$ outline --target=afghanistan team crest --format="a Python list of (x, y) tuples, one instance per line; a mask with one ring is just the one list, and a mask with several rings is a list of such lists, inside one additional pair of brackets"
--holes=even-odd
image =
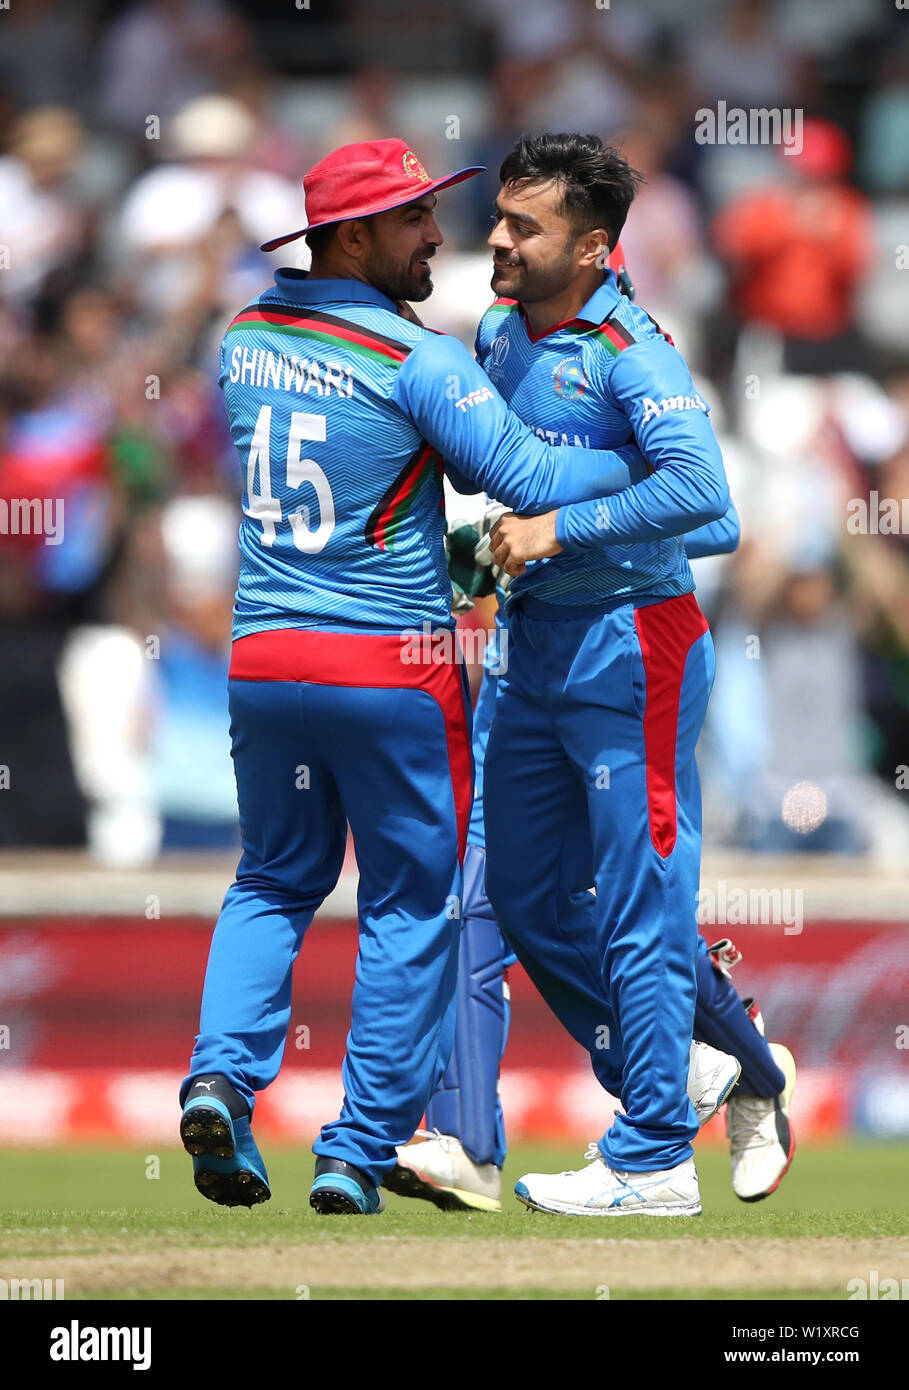
[(581, 356), (574, 356), (562, 360), (555, 368), (553, 372), (553, 381), (556, 394), (567, 400), (579, 399), (587, 389), (588, 382), (583, 369)]
[(403, 156), (403, 166), (405, 174), (411, 177), (416, 178), (423, 182), (429, 181), (429, 176), (427, 172), (419, 159), (413, 151), (408, 149)]

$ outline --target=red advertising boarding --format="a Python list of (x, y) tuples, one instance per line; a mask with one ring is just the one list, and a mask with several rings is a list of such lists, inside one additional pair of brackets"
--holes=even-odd
[[(165, 922), (107, 918), (5, 920), (0, 930), (0, 1142), (65, 1142), (75, 1138), (171, 1139), (175, 1136), (176, 1087), (186, 1068), (196, 1026), (211, 924), (189, 916)], [(806, 922), (796, 934), (776, 925), (729, 928), (744, 956), (733, 977), (740, 993), (757, 997), (770, 1036), (789, 1045), (798, 1061), (800, 1077), (794, 1116), (803, 1137), (836, 1133), (851, 1123), (890, 1135), (909, 1130), (909, 931), (901, 923)], [(356, 928), (353, 922), (323, 921), (311, 927), (296, 967), (291, 1024), (282, 1076), (258, 1103), (257, 1125), (273, 1138), (306, 1139), (336, 1111), (341, 1097), (340, 1075), (356, 951)], [(511, 1138), (585, 1138), (608, 1125), (613, 1106), (594, 1081), (585, 1055), (559, 1026), (519, 967), (511, 970), (512, 1021), (501, 1091)]]

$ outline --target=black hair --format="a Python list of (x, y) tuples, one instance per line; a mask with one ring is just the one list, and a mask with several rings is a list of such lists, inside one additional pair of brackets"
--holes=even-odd
[[(306, 233), (304, 238), (313, 256), (321, 256), (326, 254), (335, 236), (340, 222), (334, 222)], [(372, 226), (376, 214), (369, 214), (363, 217), (355, 219)]]
[(337, 230), (337, 223), (332, 223), (306, 233), (304, 238), (309, 249), (314, 257), (325, 253)]
[(499, 174), (502, 185), (521, 186), (525, 184), (555, 180), (562, 188), (561, 212), (569, 216), (578, 235), (600, 226), (606, 227), (610, 251), (615, 248), (642, 175), (630, 166), (618, 148), (607, 145), (596, 135), (588, 134), (547, 132), (536, 136), (523, 135), (502, 163)]

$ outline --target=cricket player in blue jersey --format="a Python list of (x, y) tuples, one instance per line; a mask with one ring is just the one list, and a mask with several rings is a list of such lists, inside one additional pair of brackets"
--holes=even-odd
[(413, 633), (452, 631), (452, 591), (445, 564), (442, 465), (463, 491), (485, 489), (522, 512), (607, 496), (644, 478), (645, 468), (634, 441), (620, 451), (551, 447), (514, 416), (464, 346), (400, 315), (401, 302), (423, 301), (431, 291), (430, 259), (443, 240), (434, 219), (437, 191), (479, 172), (473, 167), (434, 181), (404, 141), (385, 140), (344, 147), (321, 160), (303, 179), (309, 226), (265, 244), (266, 251), (306, 235), (313, 255), (311, 272), (287, 270), (229, 325), (221, 347), (221, 384), (245, 482), (229, 693), (243, 854), (213, 934), (190, 1073), (181, 1084), (181, 1133), (200, 1193), (223, 1205), (252, 1205), (271, 1196), (266, 1170), (250, 1130), (255, 1097), (279, 1072), (290, 1016), (292, 969), (312, 917), (339, 877), (349, 822), (359, 863), (359, 947), (340, 1116), (321, 1130), (310, 1202), (319, 1213), (371, 1214), (382, 1209), (381, 1182), (420, 1119), (452, 1049), (461, 873), (472, 789), (470, 718), (463, 664), (415, 660)]
[[(735, 958), (727, 942), (694, 956), (697, 814), (693, 747), (712, 671), (688, 670), (688, 657), (710, 643), (696, 617), (671, 662), (664, 659), (673, 624), (654, 628), (665, 593), (681, 597), (693, 587), (680, 545), (661, 545), (648, 568), (643, 546), (617, 548), (594, 526), (576, 560), (535, 566), (545, 599), (520, 600), (521, 580), (513, 587), (513, 604), (539, 621), (527, 625), (529, 655), (512, 706), (510, 737), (523, 725), (524, 743), (511, 765), (502, 753), (500, 816), (505, 814), (505, 782), (545, 766), (561, 805), (548, 824), (556, 844), (567, 809), (566, 861), (540, 886), (540, 868), (553, 858), (551, 846), (533, 838), (526, 859), (517, 851), (529, 881), (519, 889), (510, 860), (523, 814), (507, 814), (501, 870), (524, 918), (508, 935), (551, 1005), (590, 1054), (601, 1083), (642, 1112), (620, 1118), (578, 1175), (529, 1175), (517, 1189), (521, 1200), (545, 1210), (621, 1214), (632, 1210), (670, 1214), (700, 1210), (691, 1160), (659, 1130), (673, 1094), (664, 1057), (654, 1058), (651, 1073), (633, 1034), (673, 1026), (673, 1000), (664, 982), (687, 972), (688, 994), (696, 978), (695, 1036), (736, 1053), (746, 1070), (728, 1114), (735, 1189), (744, 1200), (758, 1200), (776, 1187), (793, 1155), (787, 1109), (795, 1074), (784, 1048), (770, 1050), (727, 979), (724, 967)], [(705, 409), (677, 355), (653, 344), (635, 363), (641, 384), (621, 381), (612, 364), (637, 341), (643, 346), (662, 335), (644, 314), (615, 313), (619, 299), (614, 275), (595, 274), (597, 236), (614, 247), (633, 189), (627, 168), (591, 137), (546, 137), (521, 144), (505, 163), (495, 232), (497, 289), (510, 277), (509, 298), (495, 304), (479, 329), (478, 355), (518, 412), (550, 437), (599, 444), (620, 412), (640, 428), (658, 415)], [(496, 1207), (504, 1142), (494, 1080), (507, 1026), (495, 916), (482, 891), (482, 829), (474, 816), (467, 859), (458, 1026), (451, 1065), (427, 1113), (436, 1135), (403, 1150), (393, 1186), (444, 1204)], [(622, 786), (634, 788), (634, 754), (646, 768), (645, 813), (633, 827), (632, 800), (601, 817), (607, 868), (598, 867), (596, 904), (583, 889), (594, 880), (598, 797), (612, 788), (604, 738), (609, 715), (621, 748)], [(684, 507), (684, 469), (673, 465), (700, 446), (719, 460), (710, 432), (684, 430), (655, 441), (669, 467), (670, 496), (661, 516), (631, 518), (632, 539), (654, 524), (670, 536)], [(526, 562), (562, 552), (553, 515), (532, 522), (510, 516), (500, 524), (497, 557), (521, 575)], [(733, 548), (738, 528), (733, 512), (689, 536), (691, 555)], [(694, 885), (687, 900), (673, 885), (673, 858), (686, 869), (695, 858)], [(576, 626), (564, 649), (585, 693), (578, 700), (558, 658), (569, 621)], [(623, 605), (635, 629), (597, 640), (581, 630), (614, 627)], [(474, 747), (491, 715), (493, 694), (484, 681)], [(635, 692), (627, 705), (610, 697), (609, 670)], [(611, 954), (619, 963), (617, 987), (596, 990)], [(598, 921), (604, 873), (610, 873), (610, 922)], [(668, 803), (671, 780), (686, 794), (682, 815)], [(621, 1019), (633, 1065), (622, 1077)], [(628, 670), (628, 650), (638, 642), (644, 670)], [(600, 762), (585, 763), (584, 721)], [(669, 682), (667, 710), (654, 709), (652, 695)], [(608, 602), (584, 607), (585, 581)], [(648, 895), (647, 856), (662, 861)], [(673, 698), (689, 728), (671, 730)], [(675, 1082), (689, 1054), (676, 1045)], [(575, 884), (557, 876), (572, 871), (571, 855), (580, 861)], [(704, 1092), (688, 1084), (700, 1120)], [(544, 691), (533, 667), (546, 660)], [(641, 844), (640, 819), (648, 825), (650, 846)], [(682, 930), (666, 924), (674, 906)], [(640, 868), (626, 857), (632, 850), (646, 861)], [(538, 928), (549, 913), (551, 940)], [(486, 804), (490, 855), (495, 838)], [(621, 900), (630, 879), (632, 906)]]
[[(485, 891), (485, 838), (483, 822), (483, 766), (499, 676), (507, 660), (507, 637), (503, 642), (505, 590), (501, 589), (495, 631), (487, 649), (482, 682), (474, 713), (473, 742), (476, 777), (465, 862), (455, 1041), (448, 1068), (427, 1109), (428, 1130), (417, 1131), (419, 1141), (404, 1147), (387, 1185), (399, 1194), (426, 1199), (444, 1209), (501, 1210), (501, 1175), (506, 1151), (504, 1118), (498, 1092), (499, 1068), (509, 1029), (507, 967), (516, 959), (503, 939)], [(725, 938), (709, 948), (703, 937), (698, 938), (697, 1001), (687, 1089), (702, 1125), (722, 1102), (727, 1075), (723, 1054), (732, 1054), (741, 1066), (740, 1080), (728, 1096), (726, 1123), (730, 1142), (732, 1186), (740, 1200), (754, 1202), (775, 1191), (791, 1163), (795, 1138), (787, 1116), (795, 1072), (791, 1054), (781, 1044), (766, 1042), (762, 1017), (753, 999), (742, 1001), (730, 982), (729, 970), (742, 957)], [(685, 536), (688, 558), (727, 552), (738, 544), (738, 521), (732, 505), (724, 517)], [(633, 298), (634, 292), (620, 244), (608, 259), (621, 291)], [(577, 894), (578, 905), (590, 908), (589, 893)], [(473, 563), (473, 546), (464, 560)]]

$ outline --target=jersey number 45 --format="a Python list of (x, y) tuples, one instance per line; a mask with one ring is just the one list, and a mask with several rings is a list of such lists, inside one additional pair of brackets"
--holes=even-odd
[[(298, 489), (308, 482), (314, 488), (319, 507), (319, 524), (313, 528), (310, 524), (311, 509), (303, 504), (288, 514), (295, 547), (300, 551), (313, 554), (323, 550), (335, 527), (335, 508), (329, 481), (323, 470), (313, 458), (300, 458), (303, 441), (326, 441), (326, 415), (293, 411), (291, 415), (286, 456), (286, 484), (289, 489)], [(247, 504), (244, 508), (245, 515), (263, 524), (262, 544), (270, 547), (274, 544), (277, 528), (284, 520), (280, 501), (272, 495), (271, 468), (271, 441), (272, 407), (265, 404), (259, 411), (251, 443), (247, 464)], [(256, 469), (260, 488), (256, 491)]]

